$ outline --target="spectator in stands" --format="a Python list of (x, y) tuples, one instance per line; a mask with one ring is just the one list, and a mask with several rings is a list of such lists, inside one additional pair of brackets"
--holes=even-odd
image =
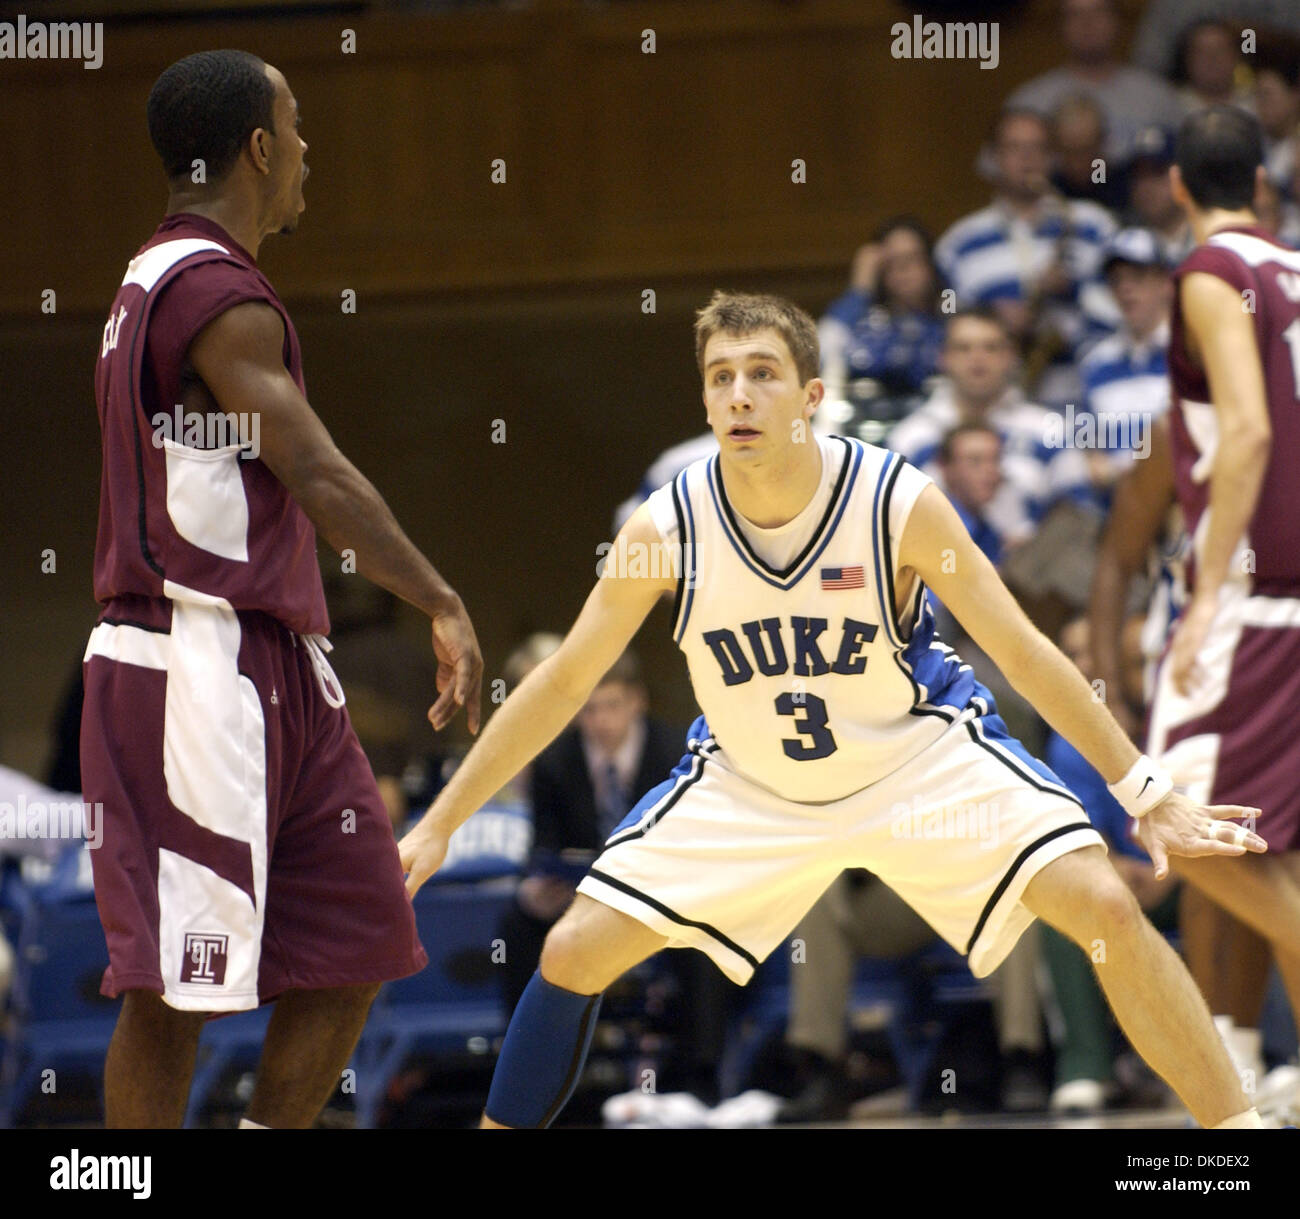
[(996, 529), (984, 517), (1002, 482), (1002, 441), (997, 431), (986, 422), (969, 421), (958, 424), (944, 436), (938, 455), (940, 484), (979, 548), (996, 567), (1001, 558), (1002, 540)]
[(1300, 41), (1272, 40), (1260, 49), (1254, 75), (1253, 105), (1263, 133), (1266, 171), (1276, 190), (1293, 201), (1297, 198), (1292, 192), (1295, 169), (1295, 138), (1300, 129)]
[[(1055, 1089), (1050, 1100), (1052, 1110), (1094, 1113), (1115, 1096), (1113, 1023), (1087, 956), (1077, 946), (1044, 924), (1040, 935), (1064, 1029), (1062, 1044), (1058, 1048)], [(1111, 795), (1102, 778), (1069, 743), (1053, 731), (1049, 736), (1044, 760), (1080, 799), (1091, 821), (1107, 840), (1111, 853), (1111, 860), (1157, 928), (1168, 932), (1177, 926), (1177, 881), (1172, 873), (1163, 880), (1155, 880), (1149, 858), (1129, 835), (1129, 818)], [(1092, 676), (1086, 618), (1073, 620), (1061, 633), (1060, 646), (1088, 678)], [(1141, 698), (1141, 649), (1134, 641), (1130, 646), (1125, 669), (1127, 682), (1136, 684), (1128, 696)], [(1135, 641), (1139, 631), (1126, 631), (1126, 638)]]
[(1065, 98), (1051, 115), (1051, 141), (1054, 167), (1051, 174), (1051, 184), (1066, 199), (1089, 201), (1117, 212), (1124, 206), (1127, 196), (1126, 176), (1122, 165), (1108, 163), (1105, 157), (1106, 123), (1104, 109), (1086, 93)]
[[(889, 221), (855, 254), (849, 291), (832, 303), (820, 322), (821, 376), (827, 387), (823, 411), (848, 398), (859, 408), (867, 399), (905, 404), (920, 395), (937, 370), (944, 328), (940, 312), (940, 284), (928, 232), (917, 221), (904, 217)], [(875, 413), (895, 418), (904, 411), (877, 406)]]
[(1182, 33), (1192, 23), (1208, 18), (1231, 19), (1235, 31), (1250, 27), (1262, 35), (1286, 32), (1300, 36), (1300, 6), (1293, 0), (1148, 0), (1142, 8), (1142, 18), (1134, 41), (1133, 62), (1158, 75), (1167, 76), (1173, 73)]
[(1293, 249), (1300, 249), (1300, 187), (1300, 130), (1290, 140), (1294, 156), (1289, 197), (1280, 192), (1271, 180), (1267, 179), (1257, 187), (1254, 208), (1262, 227), (1273, 233), (1279, 242)]
[(1009, 550), (1027, 542), (1048, 510), (1061, 497), (1087, 495), (1088, 477), (1087, 465), (1078, 449), (1049, 447), (1051, 412), (1026, 401), (1013, 381), (1015, 354), (1007, 324), (990, 307), (961, 309), (949, 319), (940, 363), (946, 376), (925, 404), (895, 427), (888, 437), (889, 446), (934, 478), (943, 475), (938, 460), (945, 436), (961, 422), (982, 423), (994, 429), (1002, 441), (1002, 480), (984, 516)]
[(1281, 243), (1295, 249), (1300, 242), (1300, 208), (1290, 200), (1285, 198), (1272, 181), (1266, 176), (1257, 182), (1252, 207), (1258, 219), (1259, 226), (1269, 232)]
[(1107, 160), (1119, 169), (1129, 158), (1137, 131), (1154, 122), (1174, 129), (1183, 116), (1177, 97), (1167, 83), (1150, 72), (1124, 64), (1117, 56), (1119, 17), (1115, 0), (1061, 0), (1061, 40), (1066, 53), (1066, 63), (1022, 85), (1008, 98), (1007, 108), (1032, 110), (1047, 118), (1066, 97), (1082, 93), (1093, 97), (1107, 115)]
[[(1002, 442), (997, 430), (984, 421), (967, 421), (958, 424), (944, 435), (937, 457), (940, 484), (977, 545), (995, 566), (1000, 564), (1003, 550), (1002, 537), (985, 515), (1003, 480), (1001, 461)], [(942, 638), (951, 642), (963, 634), (956, 621), (934, 594), (930, 593), (930, 604), (936, 618), (936, 627)]]
[(1065, 199), (1050, 188), (1049, 131), (1046, 120), (1029, 110), (1005, 110), (996, 122), (993, 139), (996, 173), (995, 195), (990, 205), (957, 221), (941, 237), (935, 248), (937, 264), (961, 307), (987, 304), (996, 311), (1025, 355), (1025, 384), (1050, 401), (1063, 403), (1076, 396), (1072, 360), (1076, 347), (1091, 334), (1105, 333), (1116, 321), (1112, 305), (1099, 282), (1102, 252), (1116, 225), (1107, 211), (1094, 203)]
[(1092, 456), (1093, 484), (1099, 488), (1103, 505), (1108, 502), (1110, 488), (1132, 461), (1135, 453), (1149, 452), (1152, 424), (1167, 409), (1169, 392), (1167, 356), (1172, 282), (1155, 235), (1146, 229), (1132, 228), (1120, 231), (1110, 243), (1105, 264), (1106, 281), (1117, 302), (1123, 321), (1119, 331), (1096, 344), (1082, 360), (1083, 409), (1096, 423), (1097, 450)]
[(1247, 110), (1251, 108), (1250, 90), (1237, 80), (1238, 70), (1242, 65), (1240, 30), (1224, 21), (1205, 19), (1193, 23), (1185, 28), (1179, 41), (1179, 49), (1173, 78), (1178, 87), (1179, 99), (1187, 113), (1215, 104), (1233, 104)]
[(1160, 245), (1162, 259), (1168, 267), (1175, 267), (1190, 253), (1194, 243), (1190, 225), (1184, 213), (1173, 199), (1168, 168), (1174, 163), (1174, 136), (1169, 130), (1152, 125), (1139, 133), (1127, 176), (1129, 191), (1127, 221), (1129, 225), (1148, 229), (1154, 233)]
[[(995, 566), (1001, 566), (1004, 552), (1003, 537), (986, 516), (1003, 483), (1002, 441), (998, 431), (986, 422), (970, 421), (958, 424), (943, 436), (937, 458), (938, 480), (977, 545)], [(1006, 680), (997, 667), (932, 592), (927, 593), (939, 636), (953, 647), (972, 668), (979, 680), (992, 692), (1004, 721), (1020, 734), (1019, 739), (1037, 742), (1042, 736), (1042, 722), (1032, 707)]]

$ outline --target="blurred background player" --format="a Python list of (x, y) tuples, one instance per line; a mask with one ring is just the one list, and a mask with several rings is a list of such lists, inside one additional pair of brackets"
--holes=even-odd
[(1300, 458), (1300, 258), (1259, 226), (1251, 205), (1264, 174), (1260, 125), (1238, 107), (1227, 104), (1190, 115), (1179, 132), (1171, 189), (1190, 220), (1198, 245), (1177, 270), (1169, 356), (1172, 386), (1171, 443), (1174, 486), (1192, 542), (1187, 564), (1187, 597), (1158, 672), (1148, 738), (1150, 750), (1195, 799), (1240, 799), (1264, 810), (1258, 828), (1271, 850), (1259, 860), (1188, 861), (1177, 865), (1180, 875), (1271, 940), (1294, 1009), (1300, 996), (1300, 742), (1293, 712), (1300, 699), (1300, 526), (1294, 473)]

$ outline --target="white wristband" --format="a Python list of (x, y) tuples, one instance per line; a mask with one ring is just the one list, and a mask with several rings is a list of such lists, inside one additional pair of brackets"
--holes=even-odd
[(1139, 818), (1167, 796), (1173, 788), (1173, 781), (1162, 769), (1147, 756), (1143, 754), (1123, 778), (1107, 787), (1110, 793), (1131, 817)]

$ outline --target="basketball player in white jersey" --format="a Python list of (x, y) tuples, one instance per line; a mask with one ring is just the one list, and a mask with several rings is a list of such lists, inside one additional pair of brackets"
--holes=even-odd
[(815, 436), (807, 425), (823, 395), (813, 319), (779, 298), (717, 294), (696, 320), (696, 343), (708, 420), (720, 449), (653, 494), (626, 524), (565, 644), (520, 684), (400, 851), (412, 894), (441, 865), (451, 832), (560, 732), (663, 595), (674, 595), (673, 635), (685, 653), (702, 716), (690, 730), (687, 754), (669, 779), (646, 794), (613, 833), (545, 944), (541, 961), (512, 1018), (485, 1109), (484, 1126), (546, 1126), (556, 1117), (580, 1076), (603, 991), (622, 973), (664, 947), (697, 947), (742, 984), (845, 867), (863, 867), (882, 877), (986, 976), (1039, 916), (1088, 950), (1112, 1007), (1131, 1042), (1205, 1127), (1259, 1125), (1191, 977), (1121, 882), (1079, 803), (1052, 772), (1009, 738), (986, 690), (934, 632), (924, 588), (929, 585), (1021, 693), (1107, 778), (1163, 877), (1171, 854), (1238, 854), (1265, 850), (1263, 840), (1225, 819), (1250, 814), (1237, 806), (1205, 808), (1172, 791), (1170, 780), (1134, 747), (1071, 663), (1030, 624), (937, 486), (896, 454), (854, 440)]

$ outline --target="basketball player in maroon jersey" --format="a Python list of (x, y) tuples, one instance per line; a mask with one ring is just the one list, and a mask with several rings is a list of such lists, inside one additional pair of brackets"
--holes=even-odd
[(242, 51), (191, 55), (166, 69), (149, 95), (147, 122), (171, 184), (166, 218), (129, 264), (103, 335), (95, 379), (104, 450), (94, 586), (104, 610), (87, 647), (81, 748), (86, 799), (104, 805), (105, 842), (93, 855), (95, 888), (111, 959), (101, 990), (126, 996), (105, 1064), (106, 1121), (113, 1127), (175, 1127), (183, 1119), (201, 1026), (208, 1015), (247, 1009), (276, 998), (246, 1126), (310, 1126), (339, 1081), (380, 983), (416, 972), (425, 965), (388, 817), (326, 656), (329, 625), (316, 554), (316, 529), (336, 549), (354, 551), (358, 571), (423, 610), (431, 619), (439, 694), (429, 718), (440, 729), (464, 706), (472, 733), (478, 730), (481, 657), (463, 602), (401, 531), (378, 492), (340, 453), (305, 397), (298, 337), (283, 305), (254, 260), (265, 236), (296, 229), (307, 174), (295, 100), (280, 72)]
[(1192, 542), (1187, 568), (1187, 599), (1158, 672), (1148, 734), (1148, 750), (1192, 799), (1237, 802), (1262, 809), (1257, 831), (1269, 844), (1268, 853), (1229, 859), (1178, 859), (1174, 865), (1186, 880), (1270, 940), (1293, 1004), (1300, 996), (1300, 698), (1300, 391), (1300, 254), (1279, 244), (1259, 223), (1250, 206), (1263, 176), (1261, 134), (1256, 120), (1233, 106), (1214, 106), (1188, 117), (1179, 134), (1171, 180), (1175, 196), (1191, 222), (1198, 245), (1177, 270), (1169, 356), (1172, 393), (1170, 420), (1174, 486)]

